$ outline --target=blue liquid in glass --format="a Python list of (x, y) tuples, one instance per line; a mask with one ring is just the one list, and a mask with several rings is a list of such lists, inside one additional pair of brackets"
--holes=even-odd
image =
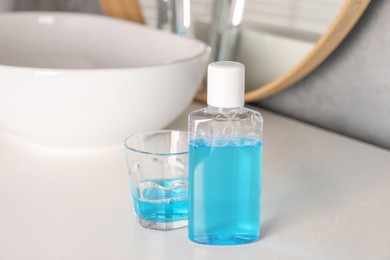
[(156, 179), (152, 180), (145, 180), (142, 185), (147, 187), (142, 192), (142, 199), (133, 195), (134, 209), (137, 216), (145, 220), (156, 222), (173, 222), (187, 219), (188, 215), (187, 183), (187, 179), (175, 179), (167, 180)]
[(260, 231), (260, 209), (262, 146), (262, 142), (243, 138), (232, 140), (222, 146), (209, 146), (202, 140), (191, 141), (189, 147), (189, 217), (188, 221), (189, 239), (197, 243), (217, 245), (230, 245), (250, 243), (259, 239)]

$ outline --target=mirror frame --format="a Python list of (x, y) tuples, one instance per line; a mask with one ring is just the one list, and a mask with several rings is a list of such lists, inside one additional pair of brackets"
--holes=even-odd
[[(327, 59), (330, 55), (339, 45), (353, 28), (369, 5), (372, 0), (346, 0), (335, 19), (330, 25), (326, 31), (315, 44), (312, 50), (299, 62), (284, 74), (268, 83), (246, 93), (245, 98), (245, 102), (254, 102), (271, 96), (291, 86), (306, 76), (319, 66), (323, 61)], [(207, 91), (204, 87), (197, 95), (195, 99), (201, 102), (207, 102)]]
[[(271, 96), (293, 85), (316, 69), (321, 63), (327, 59), (330, 55), (340, 44), (352, 29), (358, 21), (371, 2), (371, 0), (345, 0), (343, 5), (338, 14), (326, 31), (315, 44), (312, 50), (299, 62), (284, 74), (268, 83), (246, 93), (245, 98), (245, 102), (254, 102)], [(144, 23), (145, 21), (140, 8), (139, 0), (99, 0), (101, 6), (105, 14), (111, 16), (134, 21), (140, 23)], [(197, 94), (195, 101), (207, 102), (207, 90), (204, 86)]]

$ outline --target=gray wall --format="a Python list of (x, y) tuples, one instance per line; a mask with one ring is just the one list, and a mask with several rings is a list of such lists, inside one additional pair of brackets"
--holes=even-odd
[[(45, 11), (59, 11), (80, 12), (84, 12), (101, 14), (102, 12), (100, 8), (98, 0), (13, 0), (13, 5), (12, 9), (20, 11), (32, 11), (36, 10)], [(6, 1), (10, 2), (10, 0), (5, 0)], [(1, 0), (0, 1), (5, 1)]]
[(390, 0), (373, 0), (368, 9), (357, 25), (335, 52), (317, 69), (303, 80), (281, 93), (257, 103), (260, 106), (303, 121), (380, 146), (390, 149), (390, 7)]

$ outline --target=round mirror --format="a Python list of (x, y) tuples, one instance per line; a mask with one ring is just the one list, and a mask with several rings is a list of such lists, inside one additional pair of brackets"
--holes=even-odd
[[(325, 60), (342, 41), (359, 19), (369, 4), (371, 0), (321, 0), (317, 1), (305, 0), (279, 0), (270, 2), (265, 0), (247, 0), (235, 47), (234, 60), (246, 64), (246, 102), (253, 102), (270, 96), (294, 84), (310, 73)], [(204, 33), (204, 27), (209, 26), (206, 2), (202, 0), (193, 0), (195, 26), (195, 36), (206, 41), (210, 33)], [(197, 96), (198, 101), (206, 102), (206, 87)], [(196, 5), (197, 1), (204, 4)], [(214, 19), (217, 15), (211, 15)]]
[[(246, 64), (246, 102), (253, 102), (270, 96), (294, 84), (310, 73), (325, 60), (342, 41), (354, 26), (364, 12), (371, 0), (262, 0), (123, 0), (100, 0), (105, 13), (115, 16), (136, 21), (133, 17), (140, 9), (145, 17), (145, 23), (152, 26), (170, 30), (183, 35), (188, 35), (208, 42), (213, 48), (213, 60), (233, 60)], [(197, 94), (197, 101), (206, 101), (206, 87)], [(121, 3), (116, 11), (109, 7), (115, 7), (114, 2)], [(124, 18), (124, 9), (128, 11)], [(131, 9), (128, 3), (132, 3)]]

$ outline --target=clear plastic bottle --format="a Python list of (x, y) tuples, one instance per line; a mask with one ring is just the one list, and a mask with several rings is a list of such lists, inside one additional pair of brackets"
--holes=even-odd
[(189, 211), (188, 235), (191, 241), (203, 244), (220, 245), (230, 245), (250, 243), (258, 240), (260, 233), (260, 203), (262, 159), (262, 132), (263, 120), (261, 114), (257, 112), (244, 107), (244, 78), (245, 66), (239, 63), (226, 61), (211, 63), (208, 68), (208, 107), (192, 112), (189, 116)]

